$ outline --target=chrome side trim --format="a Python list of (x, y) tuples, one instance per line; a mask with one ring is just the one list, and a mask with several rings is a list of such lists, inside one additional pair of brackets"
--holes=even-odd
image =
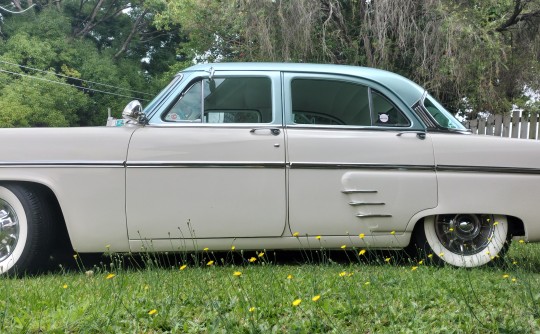
[(383, 202), (359, 202), (354, 201), (347, 203), (352, 206), (356, 206), (373, 205), (385, 205), (385, 203)]
[(251, 162), (247, 161), (243, 162), (232, 162), (222, 161), (210, 162), (188, 161), (169, 162), (163, 161), (151, 162), (135, 161), (125, 163), (127, 168), (281, 168), (279, 169), (285, 168), (285, 162)]
[(506, 167), (477, 166), (470, 166), (448, 165), (439, 165), (435, 168), (437, 172), (462, 172), (485, 173), (489, 173), (522, 174), (540, 174), (540, 168), (528, 168)]
[(125, 168), (125, 161), (36, 161), (32, 162), (10, 161), (4, 161), (0, 163), (0, 168), (20, 167), (39, 168), (37, 167), (48, 168), (63, 168), (67, 167), (82, 168)]
[(379, 218), (392, 217), (392, 215), (388, 214), (357, 214), (356, 217), (363, 218)]
[(375, 190), (367, 190), (351, 189), (348, 189), (340, 191), (345, 194), (362, 193), (376, 193), (379, 191)]
[(380, 170), (390, 170), (413, 171), (435, 171), (435, 166), (431, 165), (403, 165), (381, 164), (348, 163), (326, 163), (300, 162), (294, 162), (290, 163), (290, 169), (357, 169)]

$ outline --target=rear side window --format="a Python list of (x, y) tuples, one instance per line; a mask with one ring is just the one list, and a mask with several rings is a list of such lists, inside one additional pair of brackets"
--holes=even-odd
[(331, 125), (360, 126), (407, 126), (411, 123), (392, 102), (380, 93), (366, 86), (346, 81), (319, 79), (294, 79), (291, 85), (293, 123), (298, 124)]
[(167, 122), (210, 123), (272, 123), (272, 102), (271, 79), (263, 77), (230, 77), (218, 78), (204, 79), (195, 82), (182, 93), (172, 107), (167, 110), (162, 116), (162, 120)]

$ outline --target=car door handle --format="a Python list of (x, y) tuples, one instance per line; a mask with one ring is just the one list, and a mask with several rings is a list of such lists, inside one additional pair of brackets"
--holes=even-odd
[(255, 134), (256, 132), (261, 131), (267, 130), (270, 131), (271, 134), (276, 136), (280, 134), (281, 132), (282, 131), (278, 128), (253, 128), (255, 129), (251, 129), (250, 132), (251, 133)]
[(426, 132), (422, 131), (402, 131), (404, 132), (400, 132), (395, 136), (401, 136), (405, 134), (416, 134), (417, 137), (422, 140), (426, 138)]

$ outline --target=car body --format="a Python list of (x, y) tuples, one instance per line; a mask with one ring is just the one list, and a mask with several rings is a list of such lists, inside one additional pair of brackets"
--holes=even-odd
[(504, 251), (510, 236), (519, 236), (529, 241), (540, 241), (536, 202), (540, 194), (540, 142), (472, 135), (420, 86), (397, 74), (370, 68), (335, 65), (250, 63), (198, 64), (180, 73), (143, 111), (136, 101), (125, 108), (126, 124), (116, 127), (0, 129), (0, 185), (0, 272), (32, 269), (64, 229), (74, 250), (81, 252), (191, 251), (208, 247), (213, 250), (250, 249), (338, 248), (342, 246), (396, 249), (413, 245), (452, 265), (470, 267), (485, 264)]

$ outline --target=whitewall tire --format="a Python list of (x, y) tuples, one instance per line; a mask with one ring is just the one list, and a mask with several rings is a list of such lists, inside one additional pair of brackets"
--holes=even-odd
[(508, 222), (505, 216), (482, 214), (451, 214), (426, 217), (422, 226), (418, 229), (416, 239), (417, 246), (426, 258), (430, 259), (437, 263), (445, 263), (459, 267), (477, 267), (498, 259), (503, 256), (509, 244)]

